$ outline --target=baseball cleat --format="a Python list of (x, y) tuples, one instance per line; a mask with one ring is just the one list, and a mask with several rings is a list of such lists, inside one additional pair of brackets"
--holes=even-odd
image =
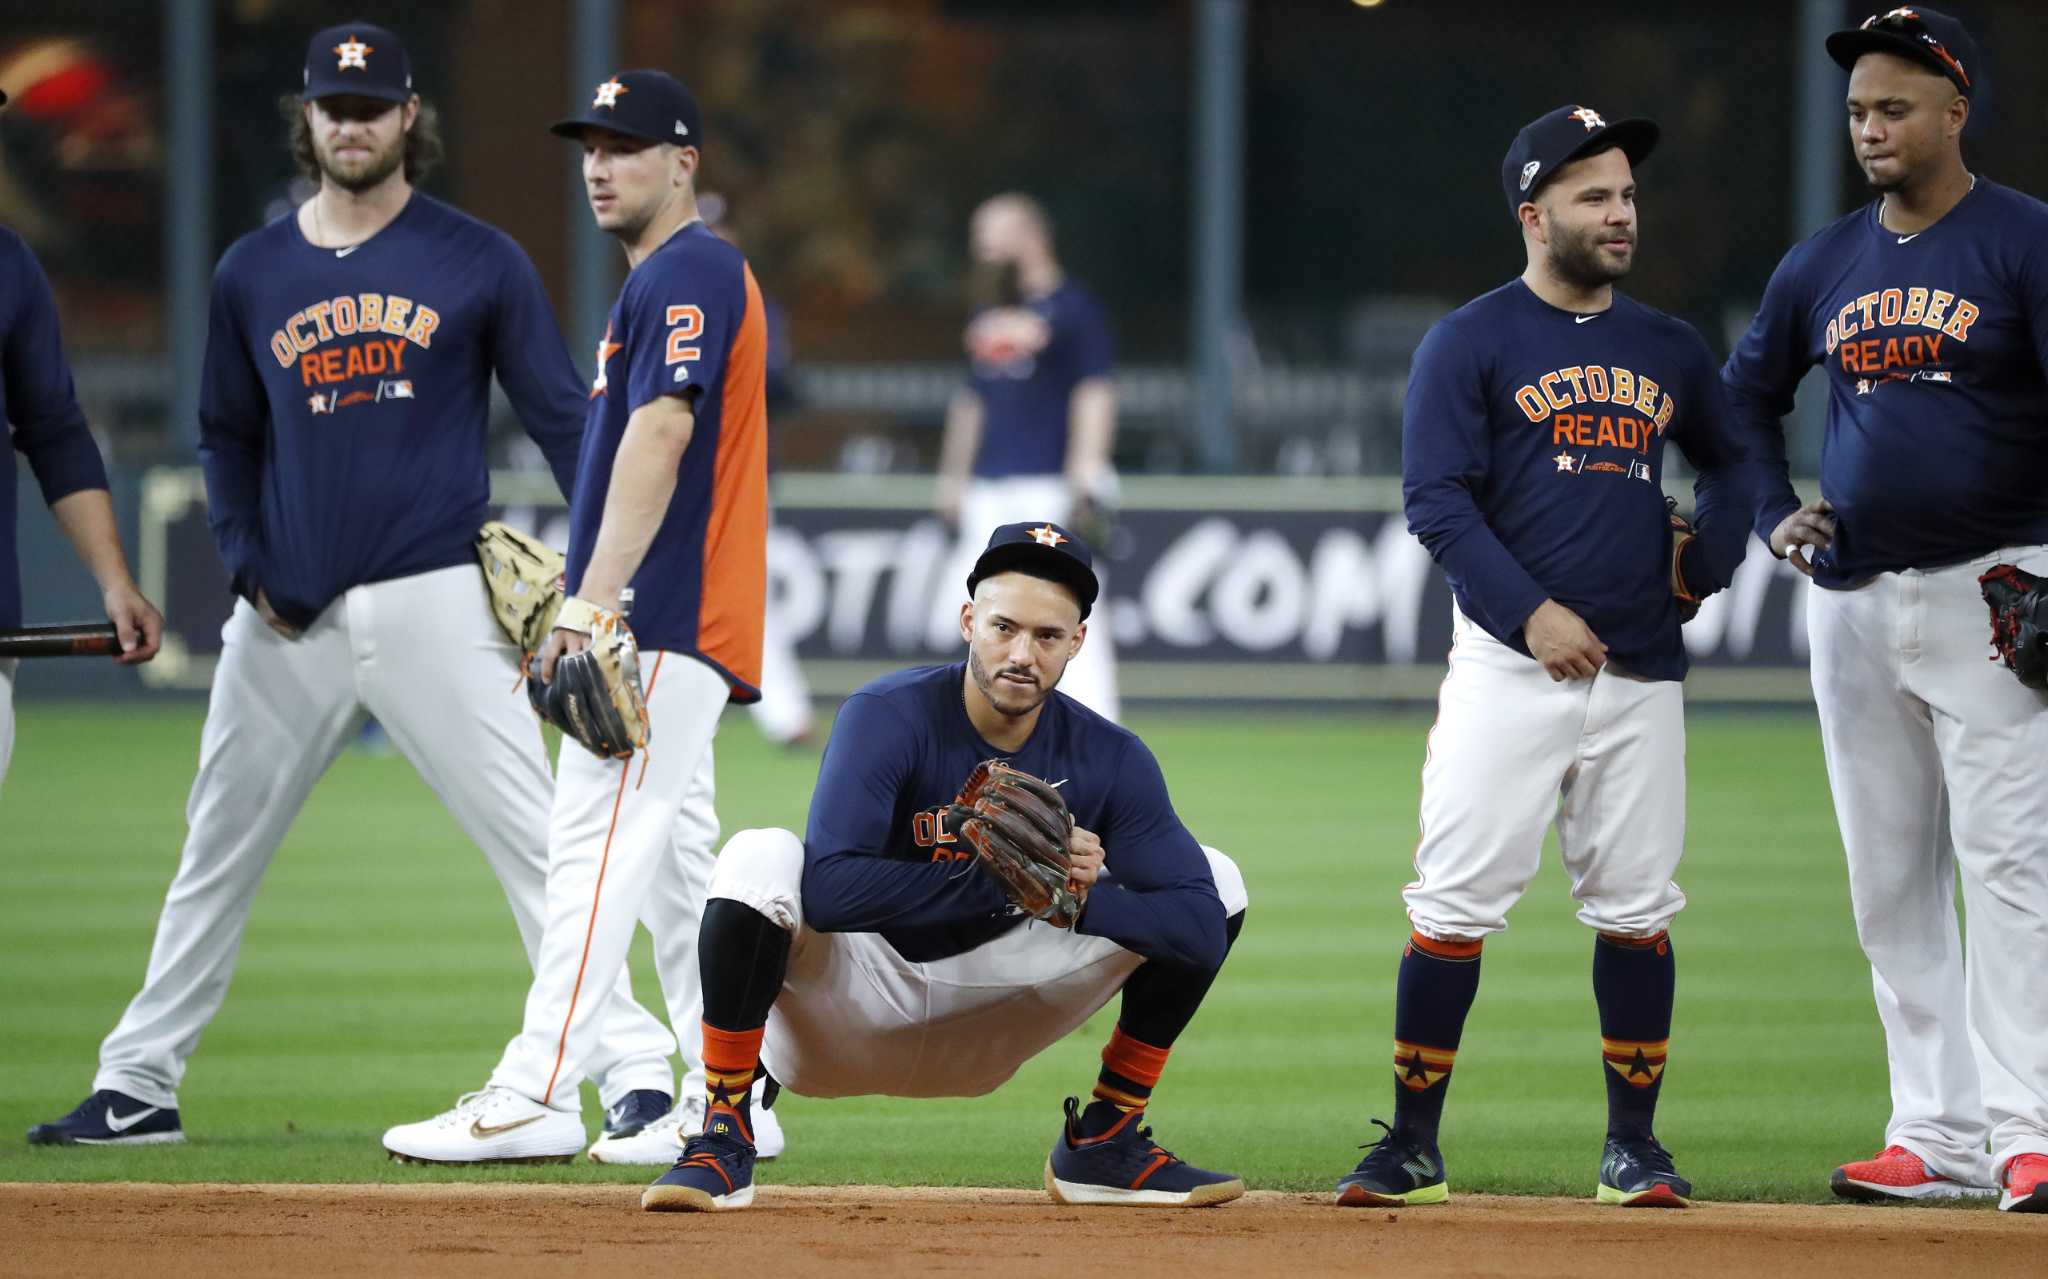
[(2003, 1178), (2003, 1193), (1999, 1207), (2004, 1212), (2048, 1213), (2048, 1155), (2030, 1153), (2017, 1156), (2006, 1163)]
[(568, 1162), (584, 1149), (585, 1135), (580, 1113), (549, 1108), (505, 1087), (488, 1087), (461, 1097), (454, 1108), (431, 1119), (393, 1127), (384, 1134), (383, 1144), (394, 1161), (435, 1164), (528, 1164)]
[[(617, 1138), (607, 1135), (592, 1144), (587, 1155), (592, 1162), (633, 1165), (666, 1166), (674, 1163), (688, 1138), (702, 1131), (706, 1102), (703, 1093), (695, 1093), (681, 1100), (673, 1109), (632, 1136)], [(762, 1106), (761, 1081), (757, 1081), (751, 1117), (756, 1162), (768, 1162), (781, 1154), (786, 1146), (785, 1134), (773, 1110)]]
[(650, 1089), (632, 1090), (617, 1103), (606, 1110), (602, 1139), (629, 1138), (640, 1132), (649, 1125), (670, 1113), (674, 1100), (668, 1092)]
[(1231, 1174), (1201, 1169), (1185, 1162), (1151, 1141), (1152, 1129), (1137, 1126), (1143, 1111), (1125, 1111), (1109, 1129), (1095, 1136), (1082, 1138), (1078, 1098), (1068, 1097), (1065, 1102), (1066, 1122), (1050, 1153), (1044, 1171), (1044, 1188), (1056, 1202), (1069, 1205), (1108, 1205), (1194, 1207), (1224, 1204), (1245, 1194), (1243, 1180)]
[(1450, 1198), (1445, 1167), (1435, 1143), (1412, 1140), (1377, 1118), (1372, 1121), (1387, 1131), (1385, 1136), (1372, 1146), (1354, 1170), (1337, 1182), (1335, 1202), (1342, 1206), (1399, 1206), (1444, 1203)]
[(1597, 1202), (1628, 1207), (1683, 1208), (1689, 1206), (1693, 1190), (1692, 1183), (1677, 1173), (1670, 1154), (1652, 1137), (1621, 1139), (1610, 1137), (1606, 1143), (1596, 1191)]
[(745, 1119), (732, 1107), (720, 1105), (709, 1108), (706, 1130), (689, 1138), (672, 1167), (645, 1190), (640, 1201), (644, 1210), (680, 1212), (722, 1211), (747, 1207), (753, 1201), (755, 1152)]
[(1830, 1187), (1837, 1196), (1855, 1201), (1872, 1202), (1987, 1197), (1998, 1193), (1996, 1188), (1969, 1185), (1935, 1173), (1922, 1158), (1901, 1146), (1892, 1144), (1868, 1160), (1852, 1162), (1837, 1168), (1831, 1175)]
[(118, 1145), (129, 1146), (182, 1143), (185, 1139), (176, 1107), (157, 1107), (117, 1091), (104, 1089), (95, 1091), (62, 1119), (28, 1128), (26, 1136), (30, 1145)]

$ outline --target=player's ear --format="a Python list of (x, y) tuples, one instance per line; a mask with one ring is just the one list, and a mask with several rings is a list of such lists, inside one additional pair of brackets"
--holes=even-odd
[(403, 130), (409, 133), (412, 129), (420, 113), (421, 107), (421, 97), (417, 94), (412, 94), (404, 105), (402, 122)]
[(673, 184), (679, 187), (692, 185), (700, 154), (695, 146), (682, 146), (676, 148), (677, 167), (674, 172)]
[(1088, 626), (1085, 621), (1077, 624), (1066, 660), (1071, 661), (1082, 649), (1088, 630)]
[(974, 606), (971, 600), (961, 605), (959, 622), (962, 641), (971, 643), (973, 632)]
[(1951, 136), (1959, 136), (1965, 127), (1970, 110), (1970, 100), (1966, 97), (1958, 93), (1947, 108), (1947, 133)]

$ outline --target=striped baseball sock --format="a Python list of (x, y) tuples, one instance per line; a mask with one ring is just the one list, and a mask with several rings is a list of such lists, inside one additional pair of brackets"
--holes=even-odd
[(1102, 1051), (1102, 1063), (1089, 1105), (1082, 1115), (1082, 1136), (1106, 1130), (1125, 1114), (1143, 1110), (1164, 1069), (1170, 1049), (1147, 1044), (1132, 1037), (1119, 1024)]
[(1405, 1137), (1433, 1144), (1437, 1139), (1449, 1081), (1465, 1021), (1479, 985), (1482, 942), (1445, 942), (1416, 933), (1412, 934), (1401, 961), (1397, 983), (1394, 1056), (1395, 1100), (1394, 1129)]
[(1609, 1137), (1641, 1139), (1650, 1137), (1667, 1057), (1675, 990), (1675, 961), (1668, 935), (1661, 932), (1649, 938), (1633, 938), (1603, 933), (1596, 939), (1593, 969), (1593, 986), (1599, 1010), (1602, 1051), (1609, 1112)]
[(707, 1096), (706, 1131), (717, 1131), (723, 1115), (737, 1119), (741, 1137), (752, 1142), (751, 1103), (753, 1082), (758, 1069), (760, 1049), (766, 1027), (736, 1032), (715, 1027), (707, 1021), (702, 1024), (703, 1046)]

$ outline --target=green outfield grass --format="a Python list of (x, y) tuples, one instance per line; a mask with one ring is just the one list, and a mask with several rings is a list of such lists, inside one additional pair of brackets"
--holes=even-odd
[[(507, 909), (485, 866), (403, 759), (349, 752), (321, 785), (278, 856), (256, 906), (229, 1000), (195, 1055), (181, 1094), (187, 1146), (126, 1151), (28, 1148), (20, 1133), (69, 1109), (89, 1090), (98, 1044), (140, 983), (162, 894), (176, 864), (202, 714), (193, 703), (71, 706), (24, 702), (4, 804), (0, 952), (0, 1180), (330, 1181), (649, 1180), (652, 1171), (596, 1168), (454, 1172), (396, 1167), (377, 1143), (384, 1126), (428, 1116), (482, 1082), (519, 1018), (527, 975)], [(1397, 891), (1410, 876), (1424, 716), (1144, 715), (1133, 723), (1157, 751), (1187, 825), (1241, 862), (1253, 895), (1247, 931), (1174, 1057), (1152, 1107), (1161, 1140), (1195, 1161), (1239, 1170), (1254, 1187), (1320, 1191), (1351, 1166), (1389, 1108), (1392, 981), (1406, 927)], [(1866, 969), (1856, 946), (1814, 721), (1808, 713), (1703, 713), (1691, 720), (1690, 845), (1680, 879), (1692, 901), (1676, 928), (1679, 1006), (1659, 1131), (1706, 1198), (1824, 1199), (1829, 1168), (1877, 1147), (1888, 1108), (1884, 1057)], [(1590, 978), (1591, 946), (1553, 855), (1504, 935), (1489, 943), (1444, 1128), (1452, 1186), (1467, 1190), (1589, 1195), (1602, 1142), (1603, 1090)], [(986, 1099), (783, 1101), (791, 1152), (765, 1172), (767, 1182), (1035, 1185), (1066, 1093), (1086, 1093), (1111, 1016), (1103, 1014)], [(802, 822), (817, 756), (770, 749), (735, 715), (718, 741), (720, 808), (727, 828)], [(643, 934), (634, 956), (647, 1006), (661, 1008)]]

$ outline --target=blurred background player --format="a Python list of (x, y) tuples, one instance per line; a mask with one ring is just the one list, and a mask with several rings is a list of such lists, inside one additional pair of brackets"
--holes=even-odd
[[(211, 524), (237, 594), (213, 684), (188, 815), (190, 830), (160, 917), (144, 986), (102, 1046), (95, 1091), (66, 1118), (30, 1130), (31, 1143), (116, 1144), (183, 1140), (176, 1093), (191, 1053), (225, 998), (254, 897), (269, 862), (313, 787), (371, 711), (487, 858), (505, 890), (530, 959), (541, 939), (551, 781), (543, 740), (516, 685), (519, 656), (493, 621), (472, 545), (489, 495), (484, 443), (493, 369), (567, 494), (573, 486), (584, 396), (535, 270), (506, 235), (413, 188), (441, 152), (430, 111), (413, 91), (408, 55), (394, 32), (358, 23), (318, 32), (308, 45), (301, 98), (287, 101), (295, 157), (321, 185), (295, 213), (240, 238), (215, 272), (200, 420)], [(623, 972), (590, 1002), (604, 1017), (600, 1095), (622, 1114), (667, 1110), (674, 1038), (633, 1000)]]
[[(164, 618), (136, 588), (123, 553), (100, 452), (76, 398), (71, 371), (63, 349), (54, 294), (31, 249), (11, 230), (0, 226), (0, 415), (4, 415), (11, 443), (0, 471), (0, 630), (23, 625), (20, 571), (16, 546), (16, 451), (25, 455), (56, 520), (99, 585), (107, 617), (118, 628), (124, 666), (144, 663), (157, 653)], [(17, 661), (0, 658), (0, 786), (4, 784), (14, 741), (13, 684)]]
[[(642, 1196), (650, 1211), (741, 1209), (752, 1202), (758, 1119), (749, 1100), (762, 1067), (801, 1096), (978, 1096), (996, 1089), (1032, 1056), (1076, 1028), (1121, 990), (1121, 1007), (1089, 1105), (1072, 1098), (1043, 1173), (1046, 1189), (1059, 1203), (1200, 1206), (1238, 1198), (1242, 1180), (1187, 1164), (1153, 1142), (1141, 1120), (1172, 1046), (1198, 1010), (1241, 927), (1248, 897), (1234, 861), (1196, 843), (1173, 810), (1157, 760), (1137, 737), (1054, 690), (1064, 668), (1088, 638), (1085, 622), (1099, 592), (1089, 549), (1070, 530), (1045, 522), (997, 527), (971, 570), (955, 625), (969, 648), (965, 662), (905, 670), (867, 684), (843, 704), (828, 742), (803, 839), (779, 828), (740, 831), (719, 854), (701, 939), (708, 1114), (704, 1131)], [(995, 877), (976, 869), (943, 816), (971, 772), (992, 756), (1059, 786), (1076, 823), (1071, 842), (1084, 909), (1070, 930), (1034, 923), (1015, 911)]]
[[(1960, 145), (1984, 73), (1974, 42), (1960, 23), (1934, 9), (1898, 8), (1827, 38), (1828, 54), (1849, 73), (1847, 104), (1851, 149), (1879, 198), (1791, 249), (1772, 276), (1757, 316), (1723, 371), (1736, 413), (1762, 430), (1777, 454), (1758, 510), (1757, 533), (1814, 580), (1806, 609), (1813, 683), (1859, 937), (1869, 961), (1889, 1058), (1892, 1108), (1882, 1151), (1833, 1172), (1834, 1192), (1853, 1200), (1950, 1198), (1998, 1193), (2004, 1210), (2048, 1213), (2048, 990), (2038, 971), (2048, 951), (2048, 795), (2048, 704), (1992, 660), (1979, 575), (1998, 561), (2048, 574), (2048, 205), (1969, 172)], [(1781, 422), (1802, 376), (1824, 362), (1830, 386), (1818, 499), (1802, 506), (1787, 477)], [(1968, 925), (1966, 944), (1954, 909), (1958, 868)]]
[[(718, 834), (712, 741), (725, 706), (758, 698), (766, 568), (766, 331), (760, 291), (741, 252), (709, 230), (698, 215), (695, 185), (705, 135), (697, 102), (685, 85), (658, 70), (621, 71), (595, 87), (588, 106), (552, 131), (581, 145), (586, 195), (598, 227), (619, 241), (631, 268), (599, 344), (574, 495), (562, 618), (537, 661), (544, 680), (559, 654), (583, 650), (595, 628), (614, 623), (631, 599), (630, 626), (638, 641), (651, 740), (628, 759), (602, 759), (576, 744), (564, 745), (549, 827), (548, 916), (522, 1025), (486, 1085), (440, 1116), (387, 1130), (384, 1145), (398, 1159), (439, 1163), (531, 1162), (572, 1158), (584, 1148), (578, 1086), (600, 1046), (592, 994), (621, 979), (635, 924), (644, 920), (654, 940), (656, 964), (685, 1061), (696, 1066), (702, 1011), (695, 947)], [(601, 1139), (589, 1152), (598, 1161), (673, 1160), (689, 1108), (674, 1105), (639, 1132), (632, 1150)]]
[[(815, 727), (811, 691), (796, 652), (795, 638), (771, 599), (763, 621), (760, 698), (747, 708), (758, 731), (774, 744), (793, 748), (809, 744)], [(766, 401), (771, 420), (796, 408), (797, 396), (792, 376), (793, 352), (788, 316), (775, 298), (764, 292), (762, 300), (766, 337)], [(698, 201), (699, 214), (714, 233), (745, 251), (744, 239), (727, 198), (716, 192), (701, 192)], [(772, 491), (775, 462), (772, 448), (768, 457), (771, 480), (771, 520), (773, 512)]]
[[(955, 622), (951, 590), (978, 555), (980, 530), (1022, 520), (1048, 519), (1084, 530), (1102, 547), (1100, 528), (1116, 484), (1111, 462), (1117, 411), (1112, 326), (1094, 294), (1065, 273), (1054, 249), (1052, 224), (1041, 204), (1025, 195), (1010, 193), (988, 199), (973, 214), (969, 229), (977, 308), (964, 333), (970, 378), (949, 403), (941, 451), (936, 504), (939, 515), (960, 535), (957, 550), (941, 581), (931, 635), (934, 646), (947, 644)], [(1120, 718), (1112, 628), (1106, 609), (1086, 646), (1067, 671), (1062, 691), (1112, 721)]]
[[(1465, 1020), (1478, 990), (1482, 946), (1538, 871), (1546, 828), (1554, 823), (1582, 922), (1597, 930), (1592, 967), (1608, 1105), (1607, 1137), (1595, 1193), (1601, 1203), (1685, 1207), (1693, 1190), (1652, 1131), (1670, 1036), (1676, 972), (1667, 928), (1686, 900), (1671, 878), (1683, 853), (1685, 817), (1683, 678), (1688, 668), (1680, 609), (1725, 585), (1744, 556), (1749, 507), (1730, 480), (1743, 455), (1734, 448), (1713, 356), (1694, 328), (1613, 290), (1634, 263), (1637, 229), (1635, 169), (1653, 150), (1659, 129), (1646, 119), (1609, 122), (1587, 107), (1558, 107), (1522, 129), (1502, 164), (1503, 189), (1526, 250), (1525, 272), (1434, 324), (1416, 353), (1404, 414), (1404, 491), (1409, 527), (1444, 568), (1455, 598), (1454, 643), (1423, 770), (1417, 877), (1403, 892), (1413, 927), (1396, 985), (1393, 1125), (1337, 1189), (1340, 1205), (1442, 1203), (1449, 1190), (1437, 1134)], [(1699, 536), (1674, 540), (1660, 477), (1667, 437), (1698, 467)]]

